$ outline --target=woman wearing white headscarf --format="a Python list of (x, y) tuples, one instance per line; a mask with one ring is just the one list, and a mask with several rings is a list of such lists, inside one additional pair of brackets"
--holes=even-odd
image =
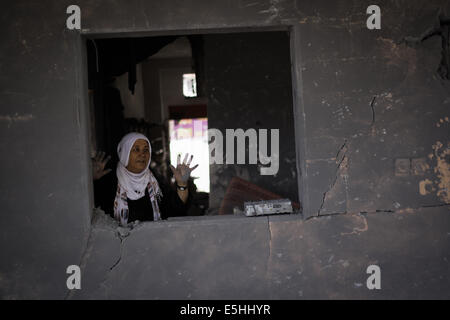
[[(186, 211), (189, 194), (188, 187), (189, 174), (199, 165), (189, 168), (193, 155), (187, 162), (188, 156), (187, 154), (181, 164), (179, 154), (177, 162), (177, 168), (170, 166), (176, 182), (177, 189), (176, 193), (163, 183), (162, 188), (149, 168), (151, 157), (151, 143), (143, 134), (132, 132), (124, 136), (118, 145), (117, 152), (119, 159), (116, 170), (116, 175), (107, 175), (108, 170), (104, 170), (104, 166), (109, 159), (104, 160), (104, 155), (94, 160), (94, 174), (96, 198), (104, 198), (95, 202), (98, 202), (123, 225), (136, 220), (144, 221), (149, 220), (157, 221), (169, 216), (184, 215)], [(109, 185), (116, 186), (114, 200), (104, 199), (111, 198)], [(113, 200), (113, 207), (109, 206)]]

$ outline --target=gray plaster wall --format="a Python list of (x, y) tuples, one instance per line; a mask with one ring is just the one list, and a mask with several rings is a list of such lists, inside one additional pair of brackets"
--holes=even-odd
[[(437, 73), (443, 50), (440, 36), (433, 36), (424, 41), (413, 41), (434, 27), (447, 30), (438, 20), (439, 13), (449, 19), (449, 1), (380, 1), (382, 29), (371, 31), (365, 27), (368, 1), (349, 2), (345, 1), (200, 1), (193, 3), (174, 1), (78, 1), (82, 14), (82, 31), (66, 30), (66, 8), (73, 2), (43, 0), (2, 3), (0, 25), (0, 152), (2, 156), (0, 174), (1, 232), (0, 297), (4, 299), (31, 298), (121, 297), (146, 298), (349, 298), (449, 298), (448, 268), (449, 218), (448, 205), (449, 81), (441, 79)], [(208, 219), (192, 222), (166, 222), (142, 225), (120, 243), (115, 237), (115, 231), (100, 231), (91, 224), (92, 192), (88, 138), (87, 80), (83, 36), (164, 34), (169, 33), (241, 30), (247, 32), (249, 27), (275, 28), (288, 26), (291, 31), (291, 49), (299, 197), (304, 209), (304, 217), (325, 215), (307, 220), (274, 218), (247, 219), (226, 217), (210, 223)], [(369, 263), (380, 264), (383, 276), (383, 290), (374, 292), (364, 289), (365, 269)], [(72, 264), (82, 265), (84, 291), (67, 292), (65, 268)], [(196, 234), (199, 238), (187, 247), (182, 243)]]
[[(450, 217), (448, 207), (424, 208), (410, 212), (325, 216), (304, 220), (297, 215), (248, 218), (219, 216), (193, 217), (189, 220), (177, 218), (169, 221), (139, 224), (131, 230), (120, 229), (113, 220), (101, 212), (97, 212), (88, 248), (87, 263), (83, 271), (81, 290), (74, 291), (69, 297), (75, 299), (282, 299), (290, 300), (303, 299), (450, 299), (450, 278), (448, 274), (450, 257)], [(369, 275), (366, 271), (369, 265), (378, 265), (381, 271), (381, 290), (369, 290), (366, 285)]]

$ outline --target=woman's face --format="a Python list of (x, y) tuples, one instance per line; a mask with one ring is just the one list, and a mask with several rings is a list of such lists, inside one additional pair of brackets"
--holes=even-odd
[(137, 139), (133, 145), (130, 151), (128, 165), (126, 166), (127, 170), (133, 173), (139, 173), (146, 169), (147, 169), (147, 164), (150, 157), (149, 146), (147, 141), (142, 139)]

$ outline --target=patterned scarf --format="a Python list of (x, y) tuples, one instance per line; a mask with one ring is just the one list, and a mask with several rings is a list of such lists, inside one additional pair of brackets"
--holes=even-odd
[(131, 172), (126, 169), (128, 163), (130, 151), (135, 141), (139, 139), (145, 140), (148, 142), (150, 155), (151, 153), (151, 146), (149, 140), (143, 135), (139, 133), (129, 133), (123, 137), (118, 146), (117, 152), (120, 160), (117, 166), (116, 173), (118, 179), (118, 183), (116, 195), (114, 202), (114, 216), (116, 220), (120, 221), (121, 225), (127, 225), (129, 216), (128, 201), (127, 199), (136, 200), (145, 196), (145, 190), (147, 188), (153, 211), (153, 221), (161, 220), (161, 216), (158, 202), (163, 195), (156, 179), (148, 168), (151, 157), (150, 157), (145, 170), (137, 174)]

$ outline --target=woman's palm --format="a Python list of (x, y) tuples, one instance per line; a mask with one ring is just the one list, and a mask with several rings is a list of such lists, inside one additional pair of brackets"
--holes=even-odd
[(180, 160), (181, 160), (181, 154), (179, 154), (177, 158), (177, 165), (176, 169), (173, 165), (170, 165), (171, 170), (177, 183), (180, 184), (186, 184), (190, 176), (190, 174), (194, 169), (198, 167), (198, 164), (194, 166), (191, 168), (189, 167), (193, 158), (193, 154), (189, 157), (189, 161), (187, 161), (188, 157), (188, 154), (186, 154), (184, 159), (182, 163)]

